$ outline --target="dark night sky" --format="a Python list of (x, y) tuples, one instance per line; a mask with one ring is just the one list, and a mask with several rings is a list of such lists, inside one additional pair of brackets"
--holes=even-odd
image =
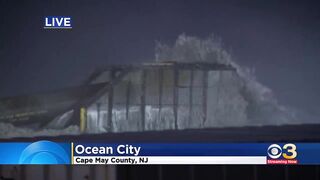
[[(37, 0), (33, 1), (21, 0), (0, 0), (0, 97), (44, 91), (80, 84), (95, 68), (109, 64), (122, 63), (134, 63), (153, 60), (155, 39), (172, 44), (179, 34), (184, 33), (194, 36), (205, 37), (213, 32), (222, 38), (226, 47), (230, 49), (240, 64), (250, 67), (255, 68), (258, 80), (272, 89), (281, 103), (308, 111), (320, 112), (320, 70), (320, 4), (315, 1), (302, 1), (298, 2), (274, 0), (243, 1), (185, 0), (140, 0), (136, 1), (122, 0), (101, 1), (93, 0)], [(73, 21), (73, 30), (43, 30), (44, 17), (49, 15), (66, 16), (71, 16)]]

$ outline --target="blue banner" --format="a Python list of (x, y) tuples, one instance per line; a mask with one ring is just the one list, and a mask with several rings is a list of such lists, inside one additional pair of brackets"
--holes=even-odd
[[(32, 143), (23, 142), (15, 143), (0, 143), (0, 164), (72, 164), (78, 162), (89, 162), (92, 164), (103, 162), (120, 162), (115, 159), (111, 160), (111, 158), (149, 158), (148, 162), (156, 164), (159, 162), (166, 162), (160, 157), (169, 158), (167, 162), (177, 163), (183, 163), (188, 164), (188, 157), (190, 157), (190, 163), (200, 163), (213, 164), (226, 162), (230, 163), (234, 162), (238, 164), (242, 162), (248, 164), (320, 164), (320, 143), (121, 143), (117, 144), (111, 143), (57, 143), (49, 141), (39, 141)], [(198, 156), (199, 161), (196, 161)]]
[(163, 143), (134, 144), (114, 144), (80, 143), (74, 143), (74, 156), (90, 156), (94, 155), (99, 156), (257, 156), (266, 155), (266, 149), (271, 144), (247, 143), (230, 144), (226, 143), (194, 143), (190, 144), (182, 143), (169, 143), (171, 144)]

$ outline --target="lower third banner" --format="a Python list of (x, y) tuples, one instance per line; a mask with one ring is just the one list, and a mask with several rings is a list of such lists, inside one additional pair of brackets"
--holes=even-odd
[(320, 165), (320, 143), (121, 143), (117, 144), (103, 143), (82, 143), (78, 142), (70, 143), (57, 143), (49, 141), (37, 141), (39, 142), (0, 143), (0, 164), (82, 164), (86, 165), (97, 164), (155, 164), (315, 164)]

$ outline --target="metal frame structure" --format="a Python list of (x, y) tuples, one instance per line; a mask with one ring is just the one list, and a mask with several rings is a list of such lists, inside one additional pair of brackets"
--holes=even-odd
[[(189, 123), (192, 120), (191, 113), (195, 107), (193, 96), (197, 93), (201, 93), (203, 97), (197, 99), (202, 102), (201, 106), (202, 112), (201, 124), (205, 124), (207, 117), (208, 71), (235, 71), (235, 68), (230, 65), (226, 65), (206, 62), (160, 62), (158, 63), (149, 63), (130, 65), (113, 65), (98, 69), (86, 80), (82, 86), (66, 89), (58, 90), (53, 92), (17, 97), (0, 99), (0, 118), (2, 122), (8, 122), (23, 126), (32, 123), (41, 124), (36, 127), (41, 128), (48, 125), (54, 119), (73, 109), (73, 113), (72, 120), (66, 125), (75, 124), (79, 124), (81, 132), (86, 132), (86, 126), (89, 122), (87, 109), (105, 94), (107, 110), (104, 110), (100, 103), (96, 103), (96, 108), (99, 113), (97, 118), (106, 122), (106, 132), (113, 132), (115, 128), (114, 126), (113, 113), (116, 107), (122, 106), (125, 111), (125, 118), (128, 122), (130, 118), (130, 108), (133, 104), (139, 107), (140, 114), (138, 126), (139, 131), (146, 131), (146, 107), (150, 105), (150, 95), (148, 94), (152, 85), (150, 85), (150, 75), (157, 74), (156, 79), (151, 81), (155, 87), (156, 94), (153, 94), (156, 103), (152, 105), (159, 109), (157, 118), (162, 119), (161, 112), (172, 107), (172, 116), (174, 120), (171, 129), (180, 129), (178, 121), (179, 115), (179, 102), (185, 99), (179, 98), (180, 94), (179, 90), (182, 88), (188, 89), (190, 94), (186, 101), (189, 105)], [(116, 101), (119, 94), (119, 84), (123, 85), (125, 79), (131, 76), (135, 72), (139, 72), (138, 82), (134, 83), (129, 81), (121, 88), (122, 93), (121, 98), (125, 100), (119, 105)], [(196, 90), (193, 84), (196, 80), (196, 72), (202, 71), (202, 80), (197, 79), (203, 88)], [(181, 71), (186, 71), (190, 72), (184, 86), (181, 85)], [(101, 111), (107, 111), (107, 117), (99, 115)], [(97, 81), (103, 74), (107, 74), (105, 79)], [(139, 102), (132, 102), (132, 96)], [(170, 100), (170, 103), (164, 101), (164, 99)], [(170, 82), (170, 87), (168, 87), (168, 78)], [(41, 110), (42, 114), (38, 113), (37, 110)], [(58, 104), (66, 104), (61, 106)], [(23, 117), (18, 119), (15, 117)]]
[[(140, 82), (141, 86), (140, 107), (141, 116), (140, 131), (144, 131), (145, 127), (146, 89), (150, 87), (146, 86), (147, 72), (154, 71), (152, 72), (158, 71), (160, 75), (157, 81), (159, 89), (158, 97), (159, 103), (159, 110), (161, 111), (163, 104), (162, 99), (164, 95), (163, 92), (164, 79), (165, 77), (164, 70), (173, 70), (173, 103), (174, 125), (174, 129), (179, 129), (178, 124), (179, 92), (179, 81), (180, 71), (185, 70), (189, 70), (191, 74), (189, 90), (190, 91), (189, 104), (190, 102), (189, 113), (193, 111), (193, 98), (192, 100), (193, 88), (192, 84), (194, 76), (194, 71), (198, 70), (203, 72), (202, 83), (203, 88), (202, 93), (202, 109), (203, 113), (202, 124), (207, 120), (206, 113), (207, 115), (207, 102), (208, 80), (208, 71), (235, 71), (236, 69), (230, 65), (226, 65), (214, 63), (202, 62), (189, 63), (181, 62), (165, 62), (163, 63), (147, 63), (140, 65), (116, 65), (98, 69), (86, 82), (89, 85), (93, 83), (102, 73), (109, 72), (109, 79), (104, 87), (97, 93), (84, 101), (79, 102), (77, 108), (88, 107), (104, 94), (108, 94), (107, 98), (108, 106), (107, 131), (112, 132), (113, 131), (112, 116), (114, 101), (114, 89), (117, 84), (121, 82), (124, 77), (128, 76), (130, 72), (137, 71), (141, 71), (141, 75)], [(126, 119), (129, 119), (129, 109), (131, 90), (131, 83), (128, 82), (124, 96), (126, 98), (124, 106), (126, 113)], [(81, 119), (81, 121), (88, 121), (85, 119)], [(191, 115), (188, 115), (191, 119)]]

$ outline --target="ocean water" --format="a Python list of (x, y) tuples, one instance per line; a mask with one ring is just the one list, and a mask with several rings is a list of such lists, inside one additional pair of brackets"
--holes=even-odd
[[(209, 72), (208, 77), (209, 81), (208, 88), (207, 114), (208, 120), (204, 122), (199, 121), (203, 116), (201, 109), (195, 108), (190, 122), (188, 107), (182, 107), (178, 109), (178, 123), (179, 129), (221, 127), (234, 127), (253, 126), (276, 125), (294, 124), (319, 123), (317, 120), (303, 115), (300, 111), (280, 104), (277, 100), (272, 90), (261, 83), (256, 78), (253, 70), (242, 66), (237, 63), (232, 56), (223, 46), (222, 40), (214, 36), (203, 39), (182, 34), (177, 39), (174, 44), (170, 45), (161, 43), (157, 43), (155, 49), (155, 62), (173, 61), (182, 62), (212, 62), (230, 65), (236, 68), (236, 72), (217, 71)], [(16, 127), (11, 124), (4, 123), (0, 123), (0, 138), (43, 136), (53, 136), (71, 134), (75, 135), (80, 133), (78, 126), (73, 126), (65, 127), (65, 123), (71, 116), (73, 112), (69, 111), (53, 120), (48, 127), (40, 130), (35, 130), (30, 128)], [(174, 124), (173, 113), (171, 108), (163, 108), (160, 116), (158, 107), (146, 106), (146, 121), (145, 130), (155, 130), (174, 129)], [(135, 131), (139, 131), (139, 122), (136, 120), (126, 121), (125, 113), (125, 109), (114, 109), (113, 116), (123, 120), (113, 122), (114, 132)], [(104, 124), (95, 120), (98, 115), (88, 112), (92, 122), (88, 124), (89, 133), (100, 133), (107, 132)], [(130, 107), (130, 118), (134, 117), (139, 118), (139, 107)], [(106, 117), (106, 112), (102, 111), (101, 117)], [(181, 97), (187, 99), (190, 97)]]

